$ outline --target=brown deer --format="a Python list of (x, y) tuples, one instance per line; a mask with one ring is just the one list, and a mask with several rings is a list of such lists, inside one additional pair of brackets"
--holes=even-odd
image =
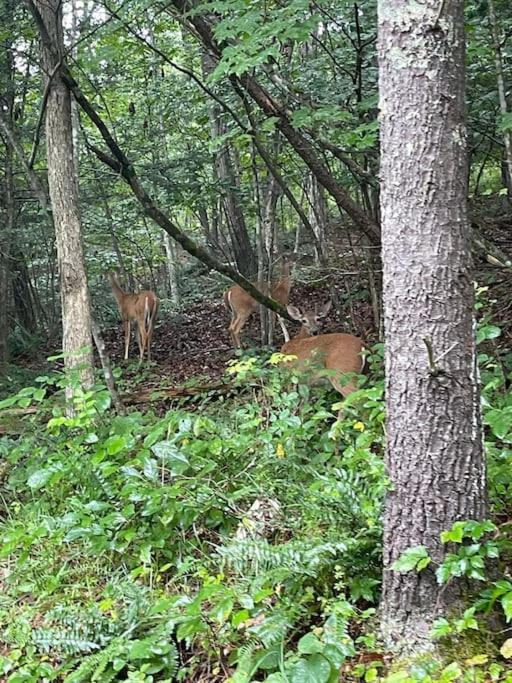
[[(327, 377), (336, 390), (344, 397), (357, 390), (357, 382), (353, 375), (361, 373), (364, 367), (363, 344), (362, 340), (351, 334), (339, 333), (323, 334), (313, 337), (321, 325), (322, 319), (326, 317), (330, 310), (332, 302), (328, 301), (319, 311), (307, 311), (303, 312), (295, 306), (288, 306), (287, 311), (292, 318), (302, 323), (301, 329), (297, 335), (282, 346), (281, 353), (297, 357), (294, 363), (299, 367), (307, 365), (308, 361), (320, 368), (320, 375), (322, 370), (331, 371)], [(315, 371), (313, 366), (311, 382), (315, 383), (322, 378)], [(342, 376), (350, 372), (349, 378)]]
[(139, 347), (139, 357), (141, 362), (147, 349), (148, 360), (151, 360), (151, 353), (150, 349), (159, 302), (154, 292), (147, 290), (136, 293), (125, 292), (121, 287), (115, 273), (108, 273), (107, 276), (113, 291), (123, 323), (125, 342), (124, 359), (127, 361), (130, 342), (131, 322), (134, 321), (137, 325), (137, 339)]
[[(231, 319), (228, 330), (232, 343), (235, 348), (241, 348), (240, 337), (240, 332), (251, 315), (258, 310), (259, 304), (256, 300), (238, 285), (234, 285), (224, 293), (223, 297), (225, 305), (231, 313)], [(295, 253), (290, 255), (283, 255), (282, 260), (282, 268), (280, 280), (272, 287), (263, 287), (263, 293), (269, 295), (283, 306), (287, 306), (291, 287), (291, 273), (293, 264), (296, 259)], [(285, 340), (289, 340), (289, 336), (281, 316), (277, 316), (284, 334)]]

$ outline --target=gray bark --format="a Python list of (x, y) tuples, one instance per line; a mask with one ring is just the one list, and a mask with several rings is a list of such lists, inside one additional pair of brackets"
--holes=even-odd
[[(49, 190), (55, 226), (61, 297), (63, 334), (62, 345), (65, 356), (66, 371), (71, 375), (80, 366), (80, 384), (86, 388), (93, 384), (93, 366), (90, 306), (83, 251), (76, 176), (73, 149), (71, 110), (71, 94), (62, 79), (56, 59), (47, 45), (42, 40), (42, 62), (46, 83), (51, 79), (47, 103), (45, 124)], [(36, 5), (56, 52), (63, 60), (62, 7), (60, 0), (37, 0)], [(69, 386), (66, 397), (71, 398), (73, 392)]]
[(323, 188), (318, 182), (313, 174), (310, 174), (308, 185), (310, 209), (309, 214), (309, 219), (313, 229), (315, 237), (315, 255), (317, 264), (322, 264), (325, 260), (325, 255), (324, 251), (326, 235), (327, 209)]
[[(423, 544), (437, 563), (442, 560), (445, 551), (440, 542), (440, 533), (458, 520), (483, 518), (486, 514), (486, 495), (474, 333), (472, 269), (466, 199), (467, 159), (465, 137), (463, 0), (441, 3), (437, 0), (405, 4), (400, 0), (379, 0), (379, 40), (382, 177), (381, 204), (386, 351), (387, 443), (386, 464), (393, 488), (386, 501), (384, 524), (384, 566), (381, 620), (386, 646), (402, 652), (418, 652), (432, 647), (429, 632), (434, 618), (458, 602), (459, 587), (455, 581), (444, 591), (437, 585), (433, 568), (399, 575), (390, 565), (409, 547)], [(432, 346), (437, 368), (430, 367), (425, 340)]]

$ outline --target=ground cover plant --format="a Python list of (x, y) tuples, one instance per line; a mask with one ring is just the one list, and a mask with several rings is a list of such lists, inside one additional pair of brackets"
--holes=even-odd
[[(113, 415), (107, 390), (100, 384), (76, 397), (76, 415), (66, 418), (57, 390), (63, 376), (51, 374), (3, 402), (3, 408), (36, 406), (36, 413), (24, 419), (22, 435), (2, 438), (3, 486), (1, 618), (4, 648), (1, 664), (5, 681), (173, 680), (294, 681), (381, 680), (398, 681), (507, 680), (507, 635), (492, 636), (484, 615), (497, 607), (505, 625), (512, 616), (512, 585), (506, 571), (510, 549), (507, 538), (512, 480), (510, 472), (511, 399), (505, 383), (511, 371), (510, 354), (480, 354), (493, 520), (457, 523), (443, 539), (454, 548), (437, 571), (441, 584), (463, 574), (473, 580), (465, 613), (445, 616), (435, 624), (436, 636), (448, 645), (444, 663), (425, 661), (393, 674), (391, 659), (381, 645), (376, 620), (381, 571), (382, 500), (389, 486), (381, 459), (384, 439), (381, 364), (378, 346), (372, 358), (371, 378), (348, 401), (343, 419), (336, 423), (332, 409), (338, 395), (297, 382), (301, 376), (278, 363), (280, 356), (244, 356), (231, 365), (230, 374), (240, 386), (240, 393), (227, 399), (207, 398), (199, 410), (175, 405), (161, 417), (150, 411)], [(412, 548), (398, 561), (400, 571), (422, 571), (430, 562), (425, 548)], [(500, 330), (486, 320), (478, 332), (484, 347)], [(500, 569), (491, 573), (489, 561)]]

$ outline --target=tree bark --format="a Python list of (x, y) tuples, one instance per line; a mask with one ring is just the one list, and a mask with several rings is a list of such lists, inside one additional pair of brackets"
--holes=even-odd
[[(89, 297), (84, 260), (78, 199), (78, 191), (74, 160), (70, 93), (61, 76), (60, 65), (64, 60), (62, 24), (62, 6), (60, 0), (34, 0), (53, 48), (42, 38), (42, 62), (46, 83), (49, 88), (45, 125), (49, 190), (55, 225), (59, 272), (63, 330), (62, 341), (66, 370), (71, 376), (76, 374), (77, 366), (81, 368), (79, 372), (80, 384), (85, 388), (91, 387), (93, 380), (92, 335)], [(73, 390), (70, 385), (67, 390), (67, 397), (72, 398)]]
[(323, 189), (317, 181), (314, 175), (310, 174), (307, 185), (309, 195), (310, 211), (309, 219), (314, 231), (315, 238), (315, 255), (317, 264), (325, 263), (325, 253), (324, 253), (326, 234), (327, 214), (327, 209)]
[[(454, 580), (446, 590), (439, 590), (432, 566), (421, 572), (397, 573), (390, 566), (409, 546), (424, 545), (436, 563), (442, 561), (445, 552), (439, 534), (458, 520), (483, 518), (486, 514), (486, 494), (474, 328), (472, 266), (466, 200), (467, 159), (465, 137), (463, 0), (441, 3), (437, 0), (405, 4), (400, 0), (379, 0), (379, 38), (381, 137), (381, 197), (386, 358), (387, 444), (386, 463), (393, 488), (386, 501), (384, 524), (384, 568), (381, 613), (382, 632), (387, 645), (400, 652), (418, 652), (432, 647), (429, 631), (434, 619), (459, 599), (459, 585)], [(427, 343), (432, 348), (436, 367), (429, 363)]]

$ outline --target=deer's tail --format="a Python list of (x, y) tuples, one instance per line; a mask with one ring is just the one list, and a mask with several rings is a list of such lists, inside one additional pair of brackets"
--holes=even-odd
[(231, 304), (231, 290), (228, 290), (224, 292), (223, 296), (223, 300), (224, 304), (228, 311), (233, 312), (233, 310)]
[(144, 320), (145, 334), (147, 335), (154, 325), (158, 307), (158, 301), (154, 301), (154, 305), (150, 305), (149, 297), (146, 295), (144, 303)]

